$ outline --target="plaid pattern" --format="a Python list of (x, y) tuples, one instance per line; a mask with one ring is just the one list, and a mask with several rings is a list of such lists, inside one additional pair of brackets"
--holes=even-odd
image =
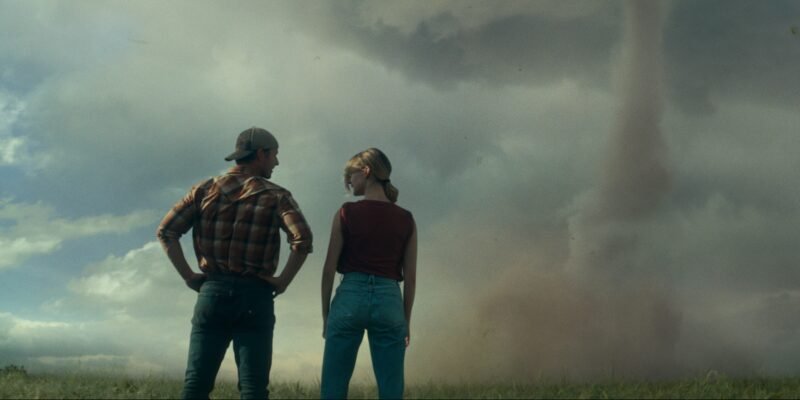
[(285, 232), (292, 251), (309, 254), (312, 250), (312, 233), (291, 193), (261, 177), (243, 174), (239, 167), (233, 167), (227, 174), (210, 179), (197, 185), (166, 214), (159, 227), (157, 235), (160, 241), (177, 240), (193, 227), (193, 242), (200, 269), (205, 272), (217, 272), (259, 277), (272, 276), (276, 272), (280, 250), (279, 228)]

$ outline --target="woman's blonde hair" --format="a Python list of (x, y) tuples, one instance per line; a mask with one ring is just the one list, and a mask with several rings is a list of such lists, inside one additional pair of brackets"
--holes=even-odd
[(392, 167), (388, 157), (380, 150), (376, 148), (370, 148), (356, 154), (346, 163), (344, 171), (345, 185), (348, 190), (350, 189), (349, 177), (352, 173), (362, 169), (365, 165), (370, 168), (370, 172), (383, 187), (386, 196), (392, 203), (396, 202), (400, 191), (390, 182), (390, 178)]

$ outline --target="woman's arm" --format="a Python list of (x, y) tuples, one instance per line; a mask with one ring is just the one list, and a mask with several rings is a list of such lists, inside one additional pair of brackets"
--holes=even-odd
[(406, 347), (410, 344), (410, 330), (411, 315), (415, 296), (416, 280), (417, 248), (417, 232), (415, 224), (405, 252), (403, 269), (404, 279), (403, 293), (404, 303), (405, 318), (407, 322), (408, 332), (406, 339)]
[(341, 225), (339, 212), (338, 210), (333, 219), (328, 250), (323, 270), (321, 289), (322, 301), (323, 331), (323, 339), (326, 334), (327, 318), (329, 313), (333, 284), (336, 272), (337, 265), (341, 252), (343, 244), (343, 238), (341, 230)]

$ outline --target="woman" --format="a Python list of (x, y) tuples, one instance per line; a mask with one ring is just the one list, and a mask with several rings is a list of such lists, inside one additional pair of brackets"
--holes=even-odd
[[(417, 240), (415, 222), (410, 212), (394, 204), (398, 196), (398, 190), (390, 182), (391, 165), (387, 157), (378, 149), (370, 148), (353, 156), (347, 163), (344, 171), (345, 185), (355, 195), (364, 197), (362, 201), (345, 203), (334, 215), (331, 236), (322, 279), (323, 336), (326, 340), (322, 369), (321, 398), (346, 398), (359, 347), (366, 329), (380, 398), (402, 398), (404, 386), (404, 352), (410, 341), (410, 321), (415, 292)], [(344, 274), (332, 304), (330, 300), (334, 277), (337, 271)], [(399, 287), (400, 281), (404, 282), (402, 296)]]

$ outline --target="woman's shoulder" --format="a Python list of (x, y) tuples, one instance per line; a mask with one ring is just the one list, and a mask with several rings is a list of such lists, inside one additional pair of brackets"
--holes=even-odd
[(408, 210), (394, 203), (383, 202), (379, 201), (359, 200), (360, 201), (344, 202), (340, 208), (340, 212), (347, 212), (353, 210), (365, 209), (372, 210), (384, 210), (379, 212), (385, 212), (389, 210), (407, 217), (413, 219), (413, 214)]
[(414, 219), (411, 211), (398, 205), (395, 202), (394, 207), (399, 211), (397, 212), (412, 220)]
[(357, 203), (355, 202), (345, 202), (340, 206), (339, 210), (346, 210), (351, 208)]
[(347, 215), (351, 214), (354, 210), (355, 209), (353, 208), (357, 206), (357, 202), (344, 202), (337, 211), (337, 214), (341, 217), (339, 218), (345, 219)]
[(397, 204), (398, 203), (393, 203), (394, 206), (398, 209), (405, 213), (410, 214), (412, 213), (407, 209)]

